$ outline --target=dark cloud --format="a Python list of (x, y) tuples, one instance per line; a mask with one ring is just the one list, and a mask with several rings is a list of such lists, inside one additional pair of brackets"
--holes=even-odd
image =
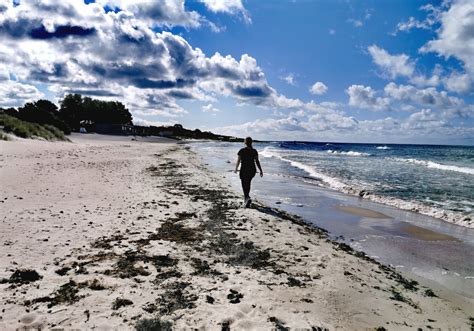
[(85, 28), (78, 26), (72, 26), (66, 25), (62, 26), (57, 26), (53, 32), (48, 32), (44, 26), (32, 29), (29, 33), (29, 36), (33, 39), (42, 39), (61, 38), (65, 38), (71, 36), (86, 37), (95, 34), (96, 30), (93, 28)]
[(168, 96), (179, 99), (193, 99), (194, 97), (194, 95), (188, 92), (184, 91), (175, 90), (173, 91), (169, 91), (171, 92), (167, 93)]
[(266, 86), (250, 86), (246, 87), (238, 85), (234, 87), (233, 86), (233, 90), (238, 96), (242, 97), (257, 98), (263, 98), (267, 97), (271, 95), (271, 91), (269, 87), (265, 85)]
[(91, 89), (77, 89), (75, 90), (68, 90), (67, 93), (78, 94), (80, 94), (90, 96), (96, 96), (111, 97), (115, 97), (120, 95), (109, 90)]
[(145, 78), (134, 79), (133, 82), (134, 85), (140, 88), (166, 89), (173, 88), (182, 88), (187, 86), (191, 86), (195, 84), (195, 80), (189, 80), (179, 79), (175, 81), (159, 80), (153, 80)]

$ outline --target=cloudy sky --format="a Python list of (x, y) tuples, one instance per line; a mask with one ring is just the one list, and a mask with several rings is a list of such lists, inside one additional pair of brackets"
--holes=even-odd
[(77, 93), (103, 99), (121, 100), (131, 110), (136, 124), (181, 123), (185, 126), (240, 136), (251, 135), (255, 138), (277, 140), (474, 144), (474, 0), (435, 1), (415, 0), (326, 0), (322, 1), (298, 0), (155, 0), (0, 0), (0, 107), (19, 106), (29, 101), (44, 97), (58, 102), (66, 93)]

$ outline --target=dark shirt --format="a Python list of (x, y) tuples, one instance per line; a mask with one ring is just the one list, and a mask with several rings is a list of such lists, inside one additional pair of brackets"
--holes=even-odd
[(239, 150), (238, 155), (240, 156), (241, 160), (241, 166), (240, 173), (243, 174), (247, 174), (253, 176), (255, 175), (256, 171), (255, 161), (258, 157), (258, 152), (254, 149), (252, 148), (246, 147)]

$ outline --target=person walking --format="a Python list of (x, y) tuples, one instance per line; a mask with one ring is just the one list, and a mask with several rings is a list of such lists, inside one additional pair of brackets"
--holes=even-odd
[(240, 177), (243, 191), (244, 195), (244, 207), (248, 208), (251, 204), (250, 191), (251, 186), (251, 182), (256, 173), (256, 166), (258, 167), (261, 177), (263, 177), (263, 173), (258, 157), (258, 153), (256, 149), (254, 149), (252, 145), (253, 141), (251, 137), (246, 137), (244, 142), (245, 142), (246, 147), (239, 150), (238, 155), (235, 171), (237, 174), (240, 164)]

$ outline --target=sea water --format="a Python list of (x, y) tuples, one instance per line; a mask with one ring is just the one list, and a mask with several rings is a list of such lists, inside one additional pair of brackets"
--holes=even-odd
[[(265, 173), (264, 177), (253, 179), (251, 196), (271, 206), (280, 208), (300, 216), (310, 223), (328, 230), (331, 236), (345, 241), (355, 248), (363, 251), (373, 258), (434, 282), (472, 300), (474, 299), (474, 230), (473, 226), (474, 180), (474, 148), (461, 146), (395, 145), (348, 144), (293, 142), (255, 143)], [(242, 143), (211, 142), (203, 141), (190, 144), (210, 167), (224, 176), (236, 191), (240, 192), (240, 183), (237, 175), (233, 173), (238, 150), (242, 147)], [(340, 206), (353, 206), (384, 213), (388, 218), (377, 218), (363, 217), (344, 212)]]

